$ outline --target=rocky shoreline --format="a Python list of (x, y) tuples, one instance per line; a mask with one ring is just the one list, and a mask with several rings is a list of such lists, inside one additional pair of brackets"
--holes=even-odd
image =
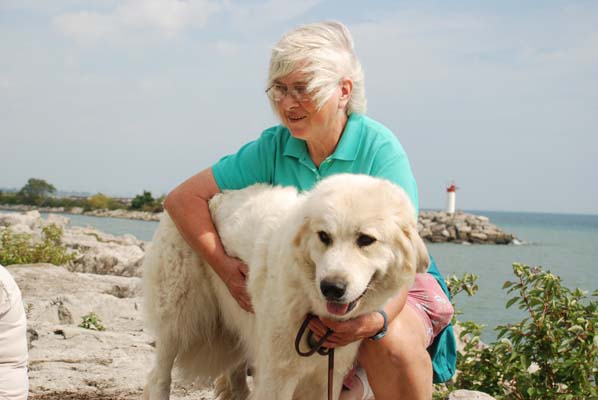
[[(63, 244), (76, 256), (73, 262), (62, 266), (47, 264), (14, 265), (7, 268), (21, 289), (28, 322), (30, 400), (60, 399), (65, 400), (109, 399), (128, 400), (140, 399), (147, 374), (153, 364), (154, 338), (144, 327), (143, 316), (141, 279), (144, 254), (150, 243), (138, 240), (131, 235), (113, 236), (91, 228), (71, 227), (66, 216), (51, 214), (43, 220), (37, 210), (24, 213), (0, 213), (0, 229), (6, 228), (15, 233), (25, 233), (40, 239), (43, 227), (51, 223), (63, 228)], [(175, 374), (171, 400), (216, 400), (213, 390), (198, 387), (191, 383), (185, 383)], [(484, 393), (459, 390), (450, 394), (448, 400), (494, 399)], [(106, 329), (101, 331), (81, 327), (82, 319), (92, 311)]]
[(36, 210), (44, 213), (63, 214), (82, 215), (100, 217), (104, 217), (130, 219), (149, 221), (159, 221), (161, 213), (156, 213), (141, 211), (134, 211), (122, 209), (111, 210), (105, 209), (86, 211), (80, 207), (75, 207), (66, 209), (63, 207), (37, 207), (25, 205), (0, 205), (0, 210), (5, 210), (25, 212)]
[(452, 214), (440, 211), (421, 211), (418, 220), (418, 230), (421, 237), (426, 241), (434, 243), (452, 242), (457, 243), (482, 244), (520, 244), (521, 242), (512, 234), (503, 231), (495, 225), (491, 223), (488, 217), (460, 212)]
[[(488, 217), (466, 213), (459, 211), (453, 214), (440, 211), (420, 211), (418, 222), (419, 234), (425, 241), (435, 243), (443, 243), (447, 242), (469, 244), (520, 244), (521, 242), (512, 234), (505, 232), (490, 222)], [(99, 210), (85, 211), (81, 208), (74, 208), (66, 210), (62, 207), (56, 208), (38, 208), (22, 205), (0, 205), (0, 209), (25, 212), (35, 210), (40, 212), (51, 213), (69, 214), (151, 221), (159, 221), (161, 213), (155, 213), (139, 211), (132, 211), (120, 209), (116, 210)]]

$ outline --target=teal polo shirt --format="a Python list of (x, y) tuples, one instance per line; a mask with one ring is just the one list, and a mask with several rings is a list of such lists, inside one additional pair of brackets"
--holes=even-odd
[(284, 186), (293, 186), (302, 191), (311, 189), (320, 179), (334, 174), (343, 173), (365, 174), (390, 180), (405, 189), (417, 210), (418, 202), (417, 186), (406, 154), (398, 140), (390, 130), (374, 120), (359, 114), (351, 114), (335, 151), (321, 163), (319, 167), (315, 166), (309, 155), (305, 141), (293, 137), (287, 128), (281, 125), (265, 130), (257, 140), (247, 143), (235, 154), (223, 157), (212, 168), (216, 182), (221, 190), (240, 189), (256, 183), (265, 183)]
[[(212, 167), (214, 177), (220, 190), (236, 190), (258, 183), (295, 187), (301, 191), (309, 190), (321, 179), (334, 174), (343, 173), (365, 174), (389, 180), (403, 188), (409, 196), (417, 211), (418, 207), (418, 197), (417, 186), (406, 153), (398, 140), (390, 130), (381, 124), (363, 115), (353, 113), (349, 117), (335, 151), (317, 167), (310, 158), (305, 141), (293, 137), (285, 126), (279, 125), (265, 130), (257, 140), (248, 143), (239, 149), (237, 153), (223, 157)], [(432, 359), (435, 383), (447, 381), (454, 374), (456, 365), (456, 344), (452, 326), (449, 325), (436, 339), (429, 349)], [(435, 276), (447, 295), (448, 289), (432, 257), (429, 272)]]

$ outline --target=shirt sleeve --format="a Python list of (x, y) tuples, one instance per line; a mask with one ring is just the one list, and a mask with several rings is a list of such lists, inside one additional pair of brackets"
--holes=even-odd
[(388, 141), (381, 146), (376, 153), (375, 160), (371, 174), (374, 176), (386, 179), (398, 185), (405, 190), (413, 204), (417, 214), (419, 209), (417, 185), (413, 175), (407, 155), (399, 142), (395, 139), (394, 141)]
[(256, 183), (267, 183), (272, 184), (272, 180), (274, 167), (274, 159), (276, 151), (276, 136), (271, 128), (263, 132), (259, 138), (244, 145), (235, 153), (221, 158), (217, 163), (212, 166), (213, 175), (220, 190), (234, 190), (241, 189)]

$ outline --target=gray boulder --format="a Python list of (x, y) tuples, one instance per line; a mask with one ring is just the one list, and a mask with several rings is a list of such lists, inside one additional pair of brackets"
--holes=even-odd
[[(46, 264), (9, 266), (8, 269), (21, 289), (28, 319), (30, 399), (139, 399), (145, 382), (145, 378), (153, 363), (153, 337), (143, 329), (140, 280), (136, 277), (125, 277), (71, 272), (64, 268)], [(213, 399), (212, 391), (195, 391), (193, 385), (183, 385), (176, 383), (173, 388), (172, 400), (208, 399)], [(100, 331), (79, 327), (83, 316), (91, 312), (97, 315), (106, 330)]]

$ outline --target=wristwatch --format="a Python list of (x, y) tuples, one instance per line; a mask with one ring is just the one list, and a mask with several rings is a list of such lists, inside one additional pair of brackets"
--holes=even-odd
[(374, 335), (368, 338), (371, 340), (376, 341), (377, 341), (381, 339), (386, 335), (388, 326), (388, 317), (385, 311), (383, 310), (375, 310), (380, 314), (381, 314), (384, 320), (383, 328)]

